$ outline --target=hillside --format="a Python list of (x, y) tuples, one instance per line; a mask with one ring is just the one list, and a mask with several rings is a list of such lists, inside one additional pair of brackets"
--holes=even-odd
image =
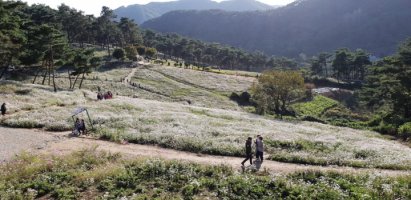
[[(162, 147), (197, 153), (231, 156), (242, 156), (243, 139), (258, 133), (265, 136), (267, 159), (286, 162), (319, 165), (331, 165), (350, 166), (366, 168), (371, 167), (390, 169), (409, 169), (411, 150), (396, 142), (383, 139), (377, 133), (306, 122), (293, 123), (268, 119), (264, 117), (244, 112), (223, 93), (230, 91), (242, 91), (253, 83), (249, 78), (209, 73), (162, 66), (141, 66), (134, 69), (111, 70), (95, 74), (98, 78), (85, 81), (86, 90), (53, 92), (50, 87), (12, 82), (1, 82), (1, 93), (0, 102), (8, 102), (10, 116), (1, 120), (1, 125), (10, 127), (31, 128), (43, 128), (49, 131), (66, 131), (71, 129), (71, 112), (78, 107), (87, 107), (97, 128), (95, 135), (101, 138), (116, 141), (124, 140), (139, 144), (156, 144)], [(118, 95), (114, 100), (96, 101), (95, 92), (99, 85), (103, 91), (109, 90)], [(136, 88), (126, 83), (116, 82), (125, 77), (132, 77), (131, 81), (140, 84), (141, 88)], [(180, 97), (190, 98), (190, 103), (184, 100), (179, 100)]]
[(372, 0), (305, 0), (301, 0), (275, 10), (241, 13), (237, 12), (213, 11), (174, 11), (144, 23), (142, 27), (164, 32), (172, 32), (207, 41), (218, 42), (252, 50), (260, 50), (270, 55), (290, 56), (295, 57), (302, 53), (313, 55), (325, 51), (332, 51), (338, 48), (345, 47), (353, 49), (362, 48), (377, 56), (389, 55), (395, 51), (399, 43), (411, 35), (411, 26), (407, 25), (411, 15), (409, 11), (411, 1), (405, 0), (392, 0), (388, 1)]
[[(56, 80), (60, 88), (58, 92), (53, 92), (53, 87), (30, 83), (31, 79), (17, 81), (0, 81), (0, 102), (7, 102), (8, 114), (0, 118), (1, 154), (0, 167), (0, 196), (9, 199), (21, 198), (63, 199), (118, 198), (197, 198), (202, 199), (238, 198), (256, 199), (263, 197), (291, 198), (295, 195), (315, 199), (327, 199), (352, 195), (369, 195), (379, 199), (385, 199), (391, 196), (408, 197), (409, 175), (411, 160), (411, 149), (400, 142), (386, 139), (377, 133), (309, 122), (290, 122), (277, 120), (247, 112), (229, 99), (228, 93), (246, 91), (256, 78), (223, 74), (150, 64), (132, 68), (102, 68), (84, 81), (84, 90), (64, 90), (69, 83), (64, 73), (56, 73)], [(244, 139), (257, 134), (264, 135), (265, 151), (265, 161), (240, 168), (243, 154)], [(90, 134), (79, 138), (69, 135), (73, 123), (72, 112), (81, 106), (88, 109), (95, 130), (91, 130), (91, 124), (85, 120)], [(96, 101), (96, 92), (98, 87), (104, 91), (112, 90), (115, 99)], [(394, 189), (387, 193), (378, 192), (382, 186)], [(84, 112), (77, 117), (88, 119)]]
[(179, 1), (163, 2), (154, 2), (147, 4), (143, 5), (139, 4), (130, 5), (125, 7), (123, 6), (116, 9), (114, 11), (118, 18), (125, 17), (132, 19), (137, 23), (140, 24), (148, 20), (159, 17), (164, 14), (171, 11), (180, 10), (205, 10), (216, 9), (230, 11), (243, 11), (266, 10), (276, 8), (269, 5), (259, 2), (255, 0), (235, 0), (223, 1), (219, 3), (211, 0), (177, 0)]

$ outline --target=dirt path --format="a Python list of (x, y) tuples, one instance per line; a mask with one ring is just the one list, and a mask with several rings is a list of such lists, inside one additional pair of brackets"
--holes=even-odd
[(5, 162), (11, 159), (16, 155), (24, 151), (28, 152), (45, 148), (51, 143), (55, 143), (62, 138), (58, 135), (38, 130), (22, 129), (15, 129), (0, 127), (0, 163)]
[(138, 68), (139, 67), (136, 67), (132, 69), (132, 70), (127, 77), (124, 78), (123, 83), (124, 84), (128, 85), (132, 78), (135, 74)]
[[(0, 137), (1, 141), (0, 152), (1, 160), (7, 161), (17, 154), (23, 151), (38, 153), (49, 155), (63, 155), (78, 150), (86, 148), (95, 147), (99, 150), (108, 151), (112, 153), (120, 153), (125, 158), (147, 157), (150, 158), (160, 158), (168, 160), (178, 160), (209, 165), (229, 165), (236, 169), (241, 170), (241, 162), (244, 158), (205, 155), (185, 152), (162, 148), (154, 146), (139, 145), (133, 144), (119, 144), (111, 142), (103, 141), (85, 137), (68, 137), (68, 132), (60, 133), (54, 133), (31, 129), (15, 129), (0, 127)], [(290, 173), (298, 171), (314, 170), (343, 172), (348, 173), (362, 173), (364, 172), (387, 176), (411, 175), (411, 171), (399, 171), (372, 169), (356, 169), (348, 167), (325, 167), (284, 163), (272, 161), (264, 161), (261, 168), (274, 173)]]

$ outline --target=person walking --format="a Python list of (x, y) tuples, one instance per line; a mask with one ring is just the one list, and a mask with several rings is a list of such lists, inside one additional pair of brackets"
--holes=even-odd
[(250, 160), (250, 164), (252, 165), (252, 139), (251, 137), (247, 137), (249, 138), (247, 139), (245, 144), (246, 156), (245, 160), (241, 163), (242, 165), (243, 167), (244, 165), (244, 163), (248, 160)]
[[(257, 143), (259, 139), (261, 136), (262, 135), (257, 135), (256, 140), (254, 142), (256, 149), (257, 147)], [(257, 157), (257, 150), (255, 151), (256, 155), (256, 159)]]
[(79, 132), (84, 135), (86, 134), (86, 127), (84, 119), (81, 119), (79, 127)]
[(263, 137), (259, 135), (256, 141), (256, 158), (258, 161), (259, 159), (262, 164), (263, 161), (263, 154), (264, 150)]
[(6, 103), (3, 103), (1, 107), (1, 115), (4, 116), (5, 115), (7, 110), (6, 105)]
[(79, 118), (76, 118), (76, 120), (74, 126), (73, 134), (76, 136), (79, 136), (80, 134), (80, 122)]

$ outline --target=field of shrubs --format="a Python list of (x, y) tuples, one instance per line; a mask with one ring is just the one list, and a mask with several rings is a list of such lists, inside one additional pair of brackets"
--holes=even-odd
[(51, 131), (71, 131), (74, 122), (70, 115), (77, 107), (86, 107), (90, 112), (95, 129), (93, 133), (96, 137), (117, 142), (126, 141), (133, 143), (156, 145), (167, 148), (191, 152), (216, 155), (237, 156), (243, 156), (244, 140), (249, 136), (254, 137), (258, 134), (264, 135), (266, 146), (267, 159), (286, 162), (327, 166), (331, 165), (393, 169), (410, 169), (411, 163), (411, 149), (395, 141), (390, 141), (383, 138), (378, 133), (331, 126), (309, 122), (287, 122), (270, 119), (242, 111), (238, 111), (227, 109), (208, 108), (174, 102), (168, 102), (120, 96), (115, 96), (113, 100), (97, 101), (95, 92), (84, 90), (52, 92), (51, 87), (2, 81), (0, 85), (0, 102), (8, 102), (9, 115), (0, 120), (1, 125), (10, 127), (29, 128), (40, 128)]
[(93, 149), (85, 149), (63, 157), (45, 157), (22, 154), (13, 161), (5, 165), (0, 166), (0, 195), (2, 199), (141, 199), (295, 199), (411, 199), (411, 177), (381, 177), (370, 174), (343, 174), (339, 173), (310, 171), (293, 173), (288, 175), (274, 175), (262, 172), (258, 173), (239, 173), (227, 166), (209, 166), (183, 162), (141, 158), (137, 160), (123, 160), (119, 155), (102, 152), (98, 152)]

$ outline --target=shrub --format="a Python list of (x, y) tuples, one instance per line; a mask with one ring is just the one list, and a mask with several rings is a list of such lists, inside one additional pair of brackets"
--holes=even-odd
[(378, 127), (373, 128), (374, 131), (379, 132), (384, 134), (395, 135), (395, 134), (397, 131), (397, 126), (392, 124), (387, 123), (387, 122), (382, 121)]
[(128, 161), (116, 158), (112, 159), (110, 154), (97, 152), (95, 148), (85, 150), (61, 157), (48, 158), (37, 156), (21, 156), (11, 165), (0, 166), (0, 195), (2, 199), (29, 199), (44, 198), (67, 199), (90, 198), (90, 194), (97, 199), (194, 199), (198, 194), (200, 199), (347, 199), (409, 199), (411, 180), (409, 176), (382, 177), (358, 173), (347, 174), (335, 172), (303, 171), (286, 175), (276, 175), (247, 173), (239, 175), (231, 167), (220, 165), (221, 166), (202, 165), (177, 161), (165, 161), (157, 159), (142, 159)]
[(338, 105), (338, 102), (329, 98), (320, 95), (316, 95), (313, 100), (305, 103), (299, 103), (292, 105), (292, 107), (297, 114), (297, 115), (302, 116), (310, 116), (316, 118), (317, 118), (321, 117), (323, 113), (324, 113), (329, 109), (334, 107)]
[(27, 95), (33, 90), (29, 89), (18, 89), (20, 90), (16, 90), (15, 93), (15, 94), (20, 95)]
[(72, 129), (72, 127), (66, 123), (60, 123), (56, 122), (58, 123), (46, 124), (45, 129), (46, 131), (50, 131), (59, 132), (68, 131)]
[(137, 50), (138, 54), (141, 56), (145, 55), (146, 51), (146, 47), (142, 46), (138, 46), (136, 50)]
[(123, 49), (115, 49), (112, 55), (113, 57), (119, 60), (123, 59), (125, 57), (125, 53)]
[(374, 157), (376, 154), (376, 152), (371, 150), (356, 150), (358, 151), (354, 151), (354, 157), (357, 159), (366, 159), (372, 157)]
[(126, 56), (129, 60), (136, 61), (137, 59), (137, 54), (138, 54), (137, 50), (134, 46), (130, 45), (131, 46), (127, 46), (125, 49)]
[(14, 128), (43, 128), (45, 125), (37, 121), (29, 119), (19, 119), (17, 120), (6, 120), (2, 122), (3, 125)]
[(318, 141), (300, 140), (302, 139), (295, 141), (285, 141), (271, 140), (267, 140), (265, 141), (267, 145), (274, 148), (285, 149), (289, 150), (290, 151), (303, 151), (301, 150), (310, 151), (329, 152), (331, 149), (325, 144), (322, 142)]
[(409, 123), (406, 123), (399, 127), (398, 132), (399, 136), (405, 139), (411, 138), (411, 122), (407, 122)]

